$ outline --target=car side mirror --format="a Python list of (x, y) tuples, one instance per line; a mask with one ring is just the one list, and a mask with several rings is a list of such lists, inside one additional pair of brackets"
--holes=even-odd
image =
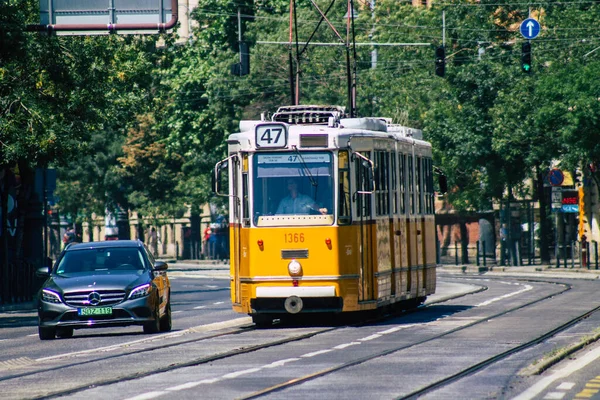
[(168, 269), (168, 265), (166, 262), (162, 261), (157, 261), (154, 263), (153, 270), (158, 271), (165, 271)]
[(48, 278), (50, 275), (51, 265), (50, 267), (46, 266), (42, 267), (41, 267), (36, 270), (36, 276), (40, 278)]

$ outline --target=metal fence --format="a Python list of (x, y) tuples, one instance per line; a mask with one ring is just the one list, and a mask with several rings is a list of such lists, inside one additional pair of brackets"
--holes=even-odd
[(551, 265), (557, 268), (574, 268), (599, 269), (600, 265), (599, 252), (599, 245), (597, 241), (586, 242), (572, 241), (562, 246), (553, 246), (549, 249), (552, 256), (550, 262), (542, 262), (539, 256), (539, 249), (532, 248), (526, 244), (520, 242), (511, 250), (503, 241), (498, 245), (489, 245), (484, 242), (479, 241), (468, 246), (464, 250), (459, 241), (456, 241), (442, 252), (438, 241), (437, 250), (437, 263), (443, 265), (463, 265), (468, 264), (480, 266), (512, 266)]

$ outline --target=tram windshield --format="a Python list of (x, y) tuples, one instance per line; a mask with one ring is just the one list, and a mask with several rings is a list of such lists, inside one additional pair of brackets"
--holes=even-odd
[(254, 155), (253, 170), (253, 208), (254, 224), (258, 226), (309, 225), (329, 225), (333, 223), (334, 186), (333, 181), (333, 167), (332, 154), (328, 152), (297, 152), (259, 153)]

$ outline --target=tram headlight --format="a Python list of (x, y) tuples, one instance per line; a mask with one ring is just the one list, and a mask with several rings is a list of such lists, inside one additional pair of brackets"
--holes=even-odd
[(288, 265), (288, 270), (290, 275), (293, 276), (298, 276), (302, 274), (302, 268), (301, 264), (297, 261), (296, 260), (292, 260)]

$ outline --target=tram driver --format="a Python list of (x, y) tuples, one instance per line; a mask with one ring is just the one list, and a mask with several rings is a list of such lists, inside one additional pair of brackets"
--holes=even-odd
[(306, 215), (313, 211), (323, 214), (327, 214), (327, 208), (320, 207), (310, 196), (299, 193), (297, 181), (293, 179), (287, 179), (286, 183), (289, 194), (281, 200), (277, 209), (276, 214), (295, 214)]

